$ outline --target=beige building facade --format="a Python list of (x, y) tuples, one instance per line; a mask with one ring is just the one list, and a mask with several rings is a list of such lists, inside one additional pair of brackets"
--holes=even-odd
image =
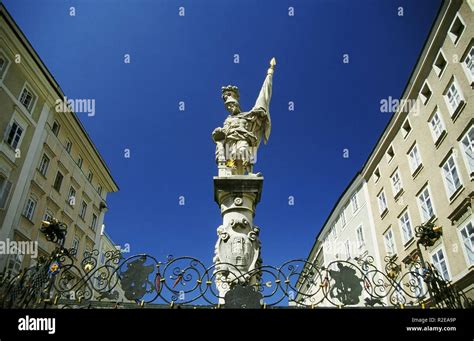
[[(53, 250), (53, 244), (47, 241), (39, 231), (41, 220), (54, 217), (67, 224), (68, 228), (65, 247), (77, 249), (76, 260), (81, 261), (84, 251), (95, 249), (99, 244), (101, 228), (107, 208), (106, 200), (108, 192), (116, 192), (118, 188), (105, 163), (75, 113), (58, 110), (58, 101), (66, 97), (37, 54), (2, 4), (0, 6), (0, 130), (3, 134), (0, 144), (0, 241), (12, 240), (17, 241), (38, 241), (38, 256), (47, 255)], [(0, 255), (0, 272), (6, 268), (16, 271), (37, 261), (27, 254), (25, 255)]]
[(447, 1), (443, 5), (401, 99), (407, 106), (401, 106), (394, 114), (363, 169), (362, 174), (368, 184), (381, 257), (389, 255), (408, 265), (416, 250), (415, 227), (429, 221), (443, 228), (443, 236), (436, 244), (426, 250), (422, 249), (424, 259), (435, 265), (442, 276), (469, 291), (473, 286), (474, 252), (474, 222), (472, 212), (474, 168), (474, 49), (473, 45), (474, 33), (473, 8), (465, 1)]
[[(337, 270), (337, 262), (346, 261), (355, 263), (359, 260), (369, 261), (378, 268), (383, 264), (379, 257), (380, 253), (378, 249), (379, 246), (376, 239), (375, 227), (373, 221), (367, 184), (361, 174), (357, 174), (338, 200), (323, 226), (309, 255), (308, 262), (316, 264), (318, 268)], [(322, 280), (317, 280), (303, 285), (306, 296), (297, 298), (297, 302), (303, 298), (305, 305), (311, 305), (316, 303), (320, 306), (333, 306), (341, 303), (335, 298), (333, 304), (324, 298), (323, 291), (320, 286)], [(364, 305), (364, 297), (361, 297), (357, 305)]]
[[(361, 181), (366, 185), (369, 211), (374, 228), (376, 259), (382, 262), (382, 271), (385, 261), (389, 258), (408, 269), (414, 260), (418, 259), (415, 228), (425, 223), (432, 223), (443, 228), (443, 236), (431, 247), (421, 249), (423, 258), (435, 266), (445, 279), (454, 283), (470, 297), (474, 297), (474, 216), (472, 212), (472, 204), (474, 200), (474, 17), (472, 2), (452, 0), (443, 3), (427, 40), (391, 119), (360, 172)], [(313, 262), (323, 258), (324, 243), (330, 233), (328, 226), (324, 225), (308, 260)], [(381, 112), (387, 111), (387, 100), (381, 100)]]

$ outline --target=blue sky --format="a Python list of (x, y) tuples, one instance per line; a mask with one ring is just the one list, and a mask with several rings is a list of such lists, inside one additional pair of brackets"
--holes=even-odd
[[(391, 116), (380, 112), (380, 100), (401, 95), (439, 8), (440, 1), (427, 0), (409, 1), (328, 1), (220, 1), (105, 0), (65, 1), (4, 0), (5, 5), (69, 98), (87, 98), (96, 100), (96, 116), (78, 114), (120, 187), (120, 192), (109, 195), (105, 221), (107, 233), (119, 244), (130, 243), (132, 253), (149, 253), (163, 259), (169, 254), (176, 256), (194, 256), (211, 265), (217, 228), (221, 221), (219, 209), (213, 200), (213, 176), (217, 174), (214, 158), (214, 145), (210, 135), (214, 128), (221, 125), (227, 114), (220, 97), (220, 86), (232, 84), (240, 87), (241, 105), (245, 111), (253, 105), (265, 76), (270, 57), (277, 57), (271, 106), (272, 132), (268, 145), (261, 145), (255, 170), (263, 172), (265, 179), (262, 200), (258, 206), (255, 222), (261, 229), (263, 259), (265, 264), (278, 265), (289, 259), (306, 257), (322, 225), (337, 199), (366, 159)], [(179, 6), (185, 7), (185, 17), (177, 15)], [(124, 64), (124, 54), (130, 54), (131, 64)], [(343, 64), (343, 54), (349, 54), (349, 64)], [(185, 101), (185, 111), (179, 111), (179, 101)], [(185, 206), (179, 206), (179, 196), (185, 196)], [(289, 101), (294, 101), (294, 111), (287, 110)], [(131, 150), (131, 158), (123, 157), (126, 148)], [(69, 16), (71, 6), (75, 6), (76, 16)], [(287, 15), (289, 6), (294, 7), (294, 16)], [(349, 150), (349, 158), (342, 158), (345, 147)], [(240, 63), (234, 64), (234, 54), (239, 54)], [(294, 206), (288, 204), (289, 196), (294, 196)], [(397, 16), (400, 5), (404, 14)]]

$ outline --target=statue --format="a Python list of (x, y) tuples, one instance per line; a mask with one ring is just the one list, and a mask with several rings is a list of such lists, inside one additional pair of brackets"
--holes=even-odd
[(261, 173), (253, 174), (253, 166), (256, 161), (257, 150), (263, 137), (265, 145), (270, 137), (271, 125), (269, 107), (272, 91), (272, 78), (276, 62), (275, 58), (272, 58), (266, 77), (254, 106), (249, 112), (242, 112), (239, 103), (239, 91), (237, 87), (229, 85), (222, 88), (222, 97), (226, 109), (230, 114), (224, 122), (223, 127), (216, 128), (212, 133), (212, 137), (216, 145), (216, 161), (218, 165), (219, 172), (219, 176), (242, 175), (261, 176)]

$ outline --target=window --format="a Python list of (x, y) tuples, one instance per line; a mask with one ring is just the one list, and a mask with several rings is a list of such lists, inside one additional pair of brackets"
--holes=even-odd
[(405, 211), (399, 218), (399, 224), (402, 230), (402, 233), (404, 244), (408, 243), (413, 237), (413, 232), (408, 211)]
[(5, 55), (3, 55), (0, 51), (0, 79), (4, 77), (3, 76), (6, 70), (9, 63), (9, 62)]
[(441, 77), (442, 74), (446, 67), (447, 63), (446, 59), (441, 51), (440, 51), (437, 56), (433, 65), (433, 67), (437, 76), (440, 77)]
[(351, 258), (351, 250), (350, 243), (347, 239), (345, 242), (345, 247), (346, 255), (347, 259)]
[(37, 201), (31, 197), (27, 199), (23, 214), (28, 220), (32, 221), (33, 219), (34, 212), (37, 204)]
[(467, 74), (468, 74), (469, 78), (472, 81), (470, 82), (474, 82), (474, 46), (471, 46), (469, 51), (465, 58), (464, 59), (463, 65)]
[(351, 204), (353, 213), (357, 211), (359, 209), (359, 205), (357, 197), (357, 193), (355, 194), (351, 197)]
[(334, 226), (332, 227), (330, 233), (333, 240), (334, 241), (336, 240), (337, 236), (337, 232), (336, 225), (332, 225)]
[(388, 163), (390, 163), (392, 160), (394, 156), (394, 151), (393, 146), (390, 146), (388, 150), (387, 149), (386, 158)]
[(60, 129), (60, 124), (56, 121), (53, 122), (52, 131), (55, 136), (58, 136)]
[(454, 115), (458, 112), (457, 110), (460, 106), (463, 101), (463, 98), (458, 86), (456, 82), (453, 78), (450, 84), (444, 94), (445, 99), (447, 103), (449, 109), (451, 113), (451, 116), (456, 116)]
[(465, 26), (462, 20), (459, 15), (457, 15), (450, 28), (448, 34), (451, 39), (455, 45), (456, 45), (465, 29)]
[(436, 109), (434, 113), (429, 122), (429, 123), (431, 130), (433, 139), (435, 143), (436, 144), (439, 139), (444, 131), (445, 131), (445, 127), (438, 109)]
[(96, 231), (97, 225), (97, 217), (94, 213), (92, 216), (91, 229), (94, 231)]
[(412, 130), (411, 125), (408, 119), (408, 117), (403, 124), (402, 127), (402, 134), (404, 138), (408, 138), (407, 137), (411, 131)]
[(375, 183), (379, 181), (378, 180), (380, 179), (380, 172), (379, 168), (375, 168), (377, 169), (374, 172), (374, 181)]
[(80, 169), (82, 168), (83, 160), (79, 155), (77, 162), (77, 164)]
[(9, 195), (12, 184), (6, 177), (0, 175), (0, 209), (4, 209), (6, 207), (6, 203)]
[(82, 204), (81, 209), (79, 216), (83, 219), (85, 219), (87, 209), (87, 205), (83, 200)]
[(24, 255), (22, 254), (11, 254), (8, 258), (8, 263), (7, 268), (10, 272), (11, 270), (12, 275), (15, 275), (19, 273), (21, 269), (21, 267), (23, 260)]
[(384, 191), (383, 190), (379, 193), (378, 198), (379, 211), (381, 215), (387, 210), (387, 203)]
[(26, 87), (24, 87), (20, 97), (20, 103), (29, 111), (31, 110), (33, 106), (34, 98), (35, 98), (31, 90)]
[(409, 155), (409, 162), (412, 175), (413, 174), (418, 170), (422, 163), (421, 157), (417, 146), (416, 143), (409, 152), (408, 157)]
[(76, 251), (75, 252), (74, 254), (78, 255), (77, 254), (79, 247), (80, 241), (78, 237), (76, 236), (75, 236), (72, 242), (72, 249)]
[(46, 209), (43, 219), (43, 220), (47, 221), (51, 221), (53, 217), (53, 213), (48, 209)]
[(344, 228), (346, 224), (346, 218), (344, 209), (343, 209), (340, 215), (341, 226)]
[(102, 193), (102, 186), (99, 185), (97, 189), (98, 194), (101, 195)]
[(16, 121), (13, 121), (13, 122), (9, 128), (8, 134), (6, 136), (6, 143), (12, 147), (14, 149), (15, 149), (19, 146), (20, 140), (24, 130)]
[(461, 140), (461, 143), (464, 156), (468, 170), (472, 177), (472, 173), (474, 173), (474, 126), (471, 126), (471, 127)]
[(87, 178), (89, 182), (92, 182), (93, 177), (93, 173), (91, 172), (89, 172)]
[(431, 97), (432, 93), (432, 92), (427, 82), (426, 81), (422, 88), (420, 93), (420, 97), (423, 104), (427, 104), (427, 103)]
[(466, 254), (469, 266), (470, 265), (474, 264), (474, 230), (473, 223), (474, 222), (470, 221), (460, 230), (460, 233), (464, 249), (466, 253)]
[(396, 254), (396, 250), (394, 240), (392, 229), (389, 229), (384, 235), (384, 242), (387, 255), (392, 256), (395, 254)]
[(448, 194), (449, 199), (462, 185), (457, 169), (453, 154), (447, 160), (442, 167), (442, 171), (446, 189)]
[(358, 227), (356, 231), (357, 235), (357, 238), (358, 248), (362, 248), (365, 244), (365, 242), (363, 232), (362, 225)]
[(68, 153), (71, 153), (72, 146), (72, 142), (68, 140), (66, 140), (66, 143), (65, 148)]
[(75, 205), (76, 191), (71, 185), (68, 196), (68, 201), (69, 205), (73, 206)]
[(401, 192), (402, 188), (402, 182), (400, 176), (399, 170), (397, 169), (393, 174), (391, 178), (392, 185), (394, 196), (395, 197)]
[(63, 175), (58, 170), (53, 186), (54, 190), (55, 189), (59, 192), (61, 188), (61, 186), (63, 179)]
[(50, 160), (46, 154), (43, 154), (39, 167), (39, 172), (44, 176), (46, 176), (47, 171), (50, 161)]
[(418, 198), (418, 202), (420, 210), (421, 215), (421, 219), (424, 223), (425, 222), (431, 219), (435, 214), (432, 202), (430, 197), (430, 193), (428, 187), (425, 187), (419, 195)]
[(436, 269), (439, 273), (446, 281), (450, 281), (450, 276), (448, 271), (447, 264), (442, 248), (440, 248), (440, 249), (432, 254), (432, 260), (434, 265)]

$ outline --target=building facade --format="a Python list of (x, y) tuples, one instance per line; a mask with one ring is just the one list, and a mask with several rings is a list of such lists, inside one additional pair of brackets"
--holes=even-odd
[[(54, 217), (67, 224), (68, 228), (65, 247), (77, 249), (76, 257), (79, 262), (85, 250), (92, 250), (99, 244), (101, 227), (107, 207), (106, 202), (107, 194), (119, 190), (106, 165), (75, 113), (58, 110), (58, 100), (63, 100), (65, 95), (3, 5), (0, 5), (0, 130), (3, 134), (0, 144), (0, 241), (12, 240), (17, 241), (38, 241), (38, 256), (47, 256), (52, 250), (54, 245), (46, 240), (39, 230), (42, 221)], [(6, 268), (15, 271), (35, 263), (35, 259), (28, 255), (0, 255), (0, 272)]]
[(469, 291), (473, 288), (474, 250), (474, 222), (472, 212), (474, 168), (474, 19), (473, 8), (465, 1), (446, 1), (441, 9), (401, 99), (402, 106), (396, 111), (362, 170), (362, 175), (367, 182), (379, 247), (382, 257), (387, 255), (395, 257), (408, 266), (417, 252), (415, 232), (415, 227), (428, 222), (443, 227), (443, 234), (436, 244), (426, 250), (422, 249), (424, 259), (432, 263), (444, 278), (458, 284), (459, 288)]
[[(373, 221), (367, 185), (361, 174), (357, 174), (335, 205), (332, 211), (324, 224), (308, 257), (308, 261), (317, 265), (318, 268), (323, 268), (337, 270), (337, 264), (333, 262), (342, 261), (357, 262), (358, 259), (367, 260), (372, 257), (374, 266), (380, 267), (382, 263), (379, 257), (379, 253)], [(319, 294), (304, 303), (310, 305), (311, 301), (318, 302), (323, 298), (323, 292), (319, 289), (320, 281), (313, 281), (315, 282), (305, 284), (305, 293), (310, 296), (314, 293), (318, 292)], [(326, 300), (322, 300), (320, 306), (331, 306), (332, 304)], [(363, 296), (357, 305), (363, 305), (364, 301)]]
[[(423, 259), (435, 266), (442, 276), (453, 283), (470, 297), (474, 297), (474, 217), (472, 213), (472, 204), (474, 200), (474, 28), (474, 3), (465, 1), (451, 0), (443, 3), (395, 112), (360, 172), (361, 181), (366, 189), (368, 202), (366, 211), (371, 213), (369, 220), (374, 227), (374, 244), (372, 248), (383, 270), (385, 260), (390, 259), (409, 268), (412, 262), (420, 259), (417, 249), (416, 226), (432, 223), (443, 228), (443, 236), (431, 247), (421, 249)], [(327, 255), (324, 251), (324, 243), (337, 235), (337, 229), (331, 233), (333, 216), (340, 214), (334, 210), (323, 227), (307, 261), (323, 264), (327, 263)], [(357, 245), (357, 235), (340, 235), (351, 239)], [(351, 192), (352, 183), (345, 192)]]

